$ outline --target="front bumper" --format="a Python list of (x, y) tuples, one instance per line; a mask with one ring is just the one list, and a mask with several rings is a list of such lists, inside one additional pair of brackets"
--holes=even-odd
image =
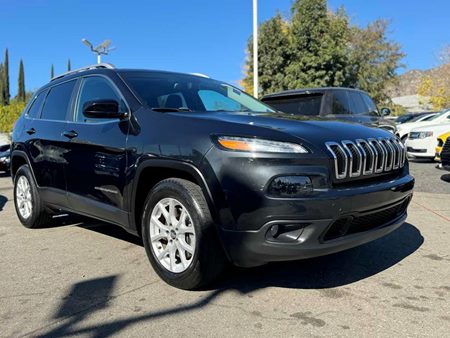
[[(414, 180), (411, 176), (407, 175), (397, 180), (372, 186), (368, 192), (367, 187), (363, 192), (356, 189), (351, 193), (337, 197), (323, 198), (320, 202), (311, 200), (311, 205), (334, 213), (333, 217), (327, 218), (320, 218), (325, 212), (316, 214), (318, 218), (308, 219), (300, 216), (280, 214), (257, 230), (246, 230), (242, 231), (225, 229), (221, 229), (221, 236), (230, 260), (237, 266), (248, 267), (261, 265), (269, 262), (293, 260), (315, 257), (342, 251), (371, 241), (381, 237), (393, 231), (403, 224), (407, 215), (407, 207), (411, 199)], [(287, 236), (283, 236), (281, 241), (272, 237), (271, 229), (276, 224), (282, 226), (289, 225), (284, 229), (291, 229)], [(284, 202), (295, 206), (296, 201)], [(301, 205), (306, 205), (303, 200)]]
[(407, 150), (408, 154), (415, 157), (419, 157), (434, 158), (436, 154), (435, 150), (437, 143), (436, 139), (432, 137), (421, 139), (407, 139), (405, 143)]

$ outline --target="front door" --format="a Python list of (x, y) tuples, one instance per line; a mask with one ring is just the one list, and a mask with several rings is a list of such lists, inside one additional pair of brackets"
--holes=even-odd
[(66, 156), (67, 160), (66, 167), (68, 200), (73, 209), (91, 216), (111, 221), (125, 226), (128, 220), (124, 204), (124, 192), (127, 161), (126, 145), (128, 130), (128, 120), (97, 118), (89, 118), (83, 115), (83, 107), (88, 101), (105, 100), (115, 100), (120, 103), (121, 111), (129, 111), (119, 91), (108, 78), (101, 76), (87, 76), (81, 79), (78, 96), (74, 108), (72, 120), (66, 125), (65, 136), (68, 140)]

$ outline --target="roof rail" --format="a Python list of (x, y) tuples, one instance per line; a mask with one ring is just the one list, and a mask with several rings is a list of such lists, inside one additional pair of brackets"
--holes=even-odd
[(113, 69), (117, 68), (113, 65), (109, 63), (101, 63), (99, 64), (89, 65), (75, 70), (66, 72), (62, 74), (56, 76), (51, 79), (51, 81), (70, 75), (77, 73), (94, 69), (104, 68), (107, 69)]
[(209, 76), (201, 73), (190, 73), (190, 75), (198, 76), (201, 77), (206, 78), (210, 78)]

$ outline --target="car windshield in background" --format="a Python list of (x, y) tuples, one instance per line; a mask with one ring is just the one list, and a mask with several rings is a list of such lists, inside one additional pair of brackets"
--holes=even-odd
[(290, 114), (296, 115), (317, 116), (320, 114), (320, 111), (323, 94), (314, 94), (308, 95), (294, 96), (286, 98), (280, 99), (275, 97), (273, 100), (269, 99), (265, 102), (277, 110)]
[(432, 121), (437, 119), (448, 112), (449, 110), (447, 109), (445, 110), (443, 110), (439, 112), (435, 115), (429, 119), (428, 120), (428, 121)]
[(152, 109), (162, 111), (197, 111), (212, 112), (216, 111), (237, 112), (274, 112), (271, 108), (262, 103), (240, 90), (230, 85), (211, 79), (193, 75), (151, 72), (129, 72), (121, 72), (122, 77), (145, 103)]

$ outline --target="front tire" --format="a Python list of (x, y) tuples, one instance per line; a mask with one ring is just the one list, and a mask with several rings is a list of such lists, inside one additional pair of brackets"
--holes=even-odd
[(51, 220), (51, 215), (46, 212), (44, 204), (41, 199), (36, 185), (28, 165), (22, 165), (17, 171), (14, 178), (14, 200), (16, 212), (21, 224), (28, 228), (38, 228), (48, 224)]
[(211, 282), (220, 275), (224, 268), (226, 262), (209, 209), (203, 194), (199, 186), (187, 180), (175, 178), (171, 178), (159, 182), (150, 192), (145, 202), (142, 220), (142, 232), (144, 245), (149, 259), (156, 273), (168, 284), (178, 288), (188, 290), (197, 289)]

